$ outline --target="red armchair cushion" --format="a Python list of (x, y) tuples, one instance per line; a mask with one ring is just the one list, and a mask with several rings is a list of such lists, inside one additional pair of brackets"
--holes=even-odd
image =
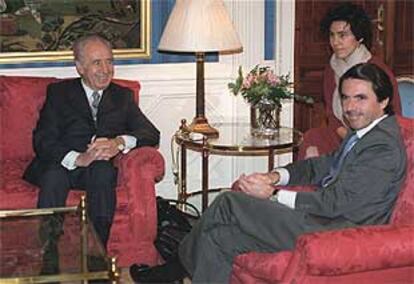
[(414, 225), (414, 119), (405, 118), (400, 116), (397, 116), (401, 131), (403, 136), (407, 154), (407, 175), (398, 197), (393, 213), (391, 220), (391, 224), (409, 224)]
[(1, 159), (20, 159), (33, 157), (32, 138), (32, 132), (38, 119), (38, 113), (44, 102), (45, 98), (45, 91), (48, 84), (58, 80), (55, 78), (45, 78), (41, 80), (34, 77), (12, 77), (0, 76), (0, 116), (1, 114), (0, 127), (0, 155)]
[[(233, 273), (232, 278), (238, 278), (231, 280), (237, 282), (246, 284), (250, 283), (254, 284), (258, 283), (257, 281), (261, 280), (265, 282), (280, 279), (282, 278), (291, 259), (292, 255), (292, 251), (284, 251), (276, 254), (272, 253), (265, 253), (253, 252), (241, 255), (237, 257), (233, 266)], [(253, 281), (251, 276), (255, 279)]]
[(30, 161), (28, 160), (0, 160), (1, 172), (6, 174), (1, 174), (0, 193), (1, 193), (0, 204), (0, 209), (32, 208), (36, 208), (37, 196), (37, 187), (33, 186), (25, 181), (21, 178), (25, 169)]

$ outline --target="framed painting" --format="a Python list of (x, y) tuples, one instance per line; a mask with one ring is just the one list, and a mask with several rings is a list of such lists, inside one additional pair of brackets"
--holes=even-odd
[(71, 48), (73, 41), (84, 35), (91, 34), (100, 34), (113, 43), (115, 59), (149, 58), (150, 54), (150, 0), (21, 0), (0, 0), (0, 63), (6, 64), (14, 63), (62, 61), (73, 60)]

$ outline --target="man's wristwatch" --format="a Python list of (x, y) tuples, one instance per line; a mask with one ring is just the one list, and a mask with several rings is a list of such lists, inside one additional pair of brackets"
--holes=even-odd
[(125, 150), (124, 140), (120, 137), (116, 137), (115, 140), (115, 141), (117, 145), (117, 149), (122, 152), (123, 151)]
[(271, 196), (269, 198), (270, 201), (277, 202), (278, 200), (278, 190), (275, 190)]

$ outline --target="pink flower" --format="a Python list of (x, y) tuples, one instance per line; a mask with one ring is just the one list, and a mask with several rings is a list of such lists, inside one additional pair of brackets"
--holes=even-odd
[(295, 99), (299, 97), (293, 93), (291, 88), (293, 83), (289, 82), (289, 75), (276, 75), (274, 71), (268, 66), (261, 67), (257, 65), (243, 77), (242, 67), (239, 67), (238, 76), (235, 82), (228, 84), (228, 87), (234, 95), (241, 94), (246, 101), (252, 104), (254, 104), (263, 99), (269, 100), (279, 105), (281, 104), (281, 100), (290, 98)]
[(251, 75), (253, 74), (248, 74), (246, 78), (243, 80), (243, 84), (242, 85), (243, 89), (247, 89), (251, 88), (252, 85), (255, 81), (255, 76)]
[(279, 77), (275, 75), (273, 71), (269, 71), (267, 72), (266, 73), (267, 77), (266, 79), (268, 83), (272, 86), (275, 86), (279, 84), (280, 82), (280, 81)]

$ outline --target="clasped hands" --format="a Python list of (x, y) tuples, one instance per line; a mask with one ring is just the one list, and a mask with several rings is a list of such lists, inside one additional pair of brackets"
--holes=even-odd
[(254, 197), (263, 199), (267, 199), (274, 194), (275, 189), (274, 188), (274, 184), (278, 182), (280, 177), (279, 173), (275, 172), (268, 173), (253, 173), (249, 175), (242, 174), (237, 181), (240, 189), (243, 192)]
[(118, 146), (116, 139), (110, 139), (102, 137), (93, 140), (88, 146), (87, 150), (79, 155), (76, 161), (76, 165), (80, 167), (86, 167), (90, 165), (93, 161), (100, 160), (109, 160), (118, 154), (120, 151), (117, 146)]

